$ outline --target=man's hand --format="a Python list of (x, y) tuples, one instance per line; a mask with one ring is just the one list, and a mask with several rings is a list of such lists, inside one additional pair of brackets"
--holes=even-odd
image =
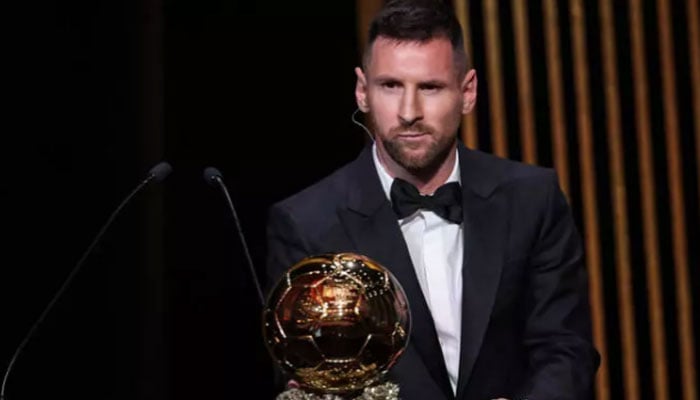
[(299, 389), (300, 387), (299, 383), (297, 381), (293, 380), (290, 380), (287, 382), (286, 389)]

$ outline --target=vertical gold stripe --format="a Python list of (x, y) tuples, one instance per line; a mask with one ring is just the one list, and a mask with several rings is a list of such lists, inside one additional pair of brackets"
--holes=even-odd
[(359, 54), (362, 55), (368, 39), (368, 30), (372, 19), (381, 8), (384, 2), (383, 0), (356, 0), (357, 28), (357, 34), (359, 49)]
[(602, 59), (605, 87), (605, 97), (607, 117), (607, 136), (609, 144), (609, 156), (611, 168), (611, 191), (613, 199), (616, 271), (618, 291), (618, 301), (620, 305), (620, 322), (625, 400), (640, 400), (638, 361), (636, 346), (633, 281), (630, 258), (629, 227), (627, 216), (627, 195), (625, 182), (619, 86), (616, 68), (617, 62), (616, 53), (614, 21), (612, 6), (608, 0), (599, 0), (601, 34), (600, 38), (603, 55)]
[(494, 154), (503, 157), (508, 157), (506, 130), (506, 113), (504, 104), (500, 39), (499, 23), (498, 0), (485, 0), (483, 10), (485, 26), (486, 53), (488, 86), (490, 102), (490, 110), (491, 130), (493, 149)]
[(652, 353), (652, 368), (655, 400), (668, 400), (668, 371), (665, 344), (664, 317), (660, 269), (655, 193), (654, 162), (652, 152), (648, 86), (644, 37), (642, 5), (640, 0), (630, 0), (629, 4), (631, 37), (633, 80), (637, 137), (639, 150), (639, 168), (641, 192), (641, 213), (642, 211), (648, 294)]
[(512, 0), (517, 72), (518, 85), (520, 126), (522, 147), (523, 161), (533, 164), (537, 164), (537, 154), (535, 134), (534, 111), (533, 103), (534, 104), (531, 81), (532, 77), (530, 65), (530, 56), (528, 22), (526, 14), (527, 6), (527, 0)]
[[(576, 113), (579, 147), (579, 156), (581, 164), (581, 173), (586, 259), (590, 281), (591, 303), (593, 318), (593, 330), (594, 340), (603, 360), (607, 359), (605, 328), (605, 310), (604, 306), (598, 219), (598, 213), (596, 199), (596, 178), (593, 152), (594, 152), (592, 121), (590, 107), (590, 100), (585, 35), (585, 18), (582, 0), (570, 0), (569, 5), (571, 24), (574, 78), (576, 102)], [(596, 396), (597, 400), (607, 400), (609, 396), (609, 382), (606, 364), (597, 375)]]
[(682, 162), (682, 158), (677, 107), (672, 22), (669, 7), (669, 0), (657, 0), (657, 12), (660, 40), (660, 55), (663, 99), (664, 121), (668, 169), (667, 167), (670, 194), (671, 216), (675, 278), (675, 288), (677, 307), (678, 334), (681, 368), (682, 391), (684, 400), (697, 400), (697, 393), (695, 374), (692, 317), (692, 303), (690, 291), (690, 280), (688, 266), (688, 254), (686, 233)]
[[(473, 67), (473, 48), (471, 40), (471, 25), (469, 11), (469, 0), (454, 0), (455, 9), (460, 23), (463, 29), (463, 39), (467, 55), (470, 61), (468, 67)], [(462, 139), (466, 146), (473, 149), (478, 149), (477, 115), (475, 110), (464, 116), (462, 122)]]
[(569, 197), (570, 193), (569, 186), (569, 169), (567, 151), (566, 123), (564, 105), (564, 95), (562, 71), (562, 62), (560, 52), (557, 0), (543, 0), (543, 16), (545, 32), (546, 52), (550, 114), (554, 165), (557, 171), (563, 192)]
[(700, 199), (700, 74), (697, 73), (700, 71), (700, 8), (698, 5), (698, 0), (687, 0), (688, 32), (688, 36), (690, 55), (690, 74), (692, 82), (693, 99), (692, 107), (694, 118), (695, 141), (696, 149), (696, 160), (697, 168), (696, 177), (698, 181), (698, 196)]

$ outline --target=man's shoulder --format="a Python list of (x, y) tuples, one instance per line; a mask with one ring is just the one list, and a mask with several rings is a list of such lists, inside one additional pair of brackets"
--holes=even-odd
[(349, 184), (352, 179), (354, 165), (357, 161), (356, 159), (341, 166), (315, 182), (284, 198), (274, 203), (271, 207), (272, 210), (281, 209), (299, 215), (315, 215), (322, 216), (334, 213), (340, 203), (346, 196)]
[(343, 183), (347, 174), (348, 165), (335, 170), (324, 177), (305, 187), (293, 194), (281, 200), (277, 203), (289, 206), (297, 205), (301, 205), (318, 202), (322, 202), (333, 197), (341, 192), (343, 188)]
[(557, 182), (557, 175), (555, 170), (551, 168), (537, 165), (530, 164), (520, 161), (505, 158), (479, 150), (464, 149), (466, 150), (461, 154), (465, 155), (466, 170), (469, 178), (478, 180), (482, 187), (486, 187), (490, 191), (516, 186), (515, 187), (535, 185), (549, 185)]

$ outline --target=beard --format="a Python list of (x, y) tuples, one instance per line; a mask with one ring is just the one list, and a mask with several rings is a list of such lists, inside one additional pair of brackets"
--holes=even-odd
[[(389, 132), (389, 135), (383, 135), (382, 142), (383, 146), (390, 157), (399, 165), (413, 175), (428, 177), (434, 174), (447, 159), (457, 139), (457, 135), (451, 136), (446, 136), (439, 140), (440, 135), (436, 135), (434, 129), (419, 122), (417, 122), (409, 126), (404, 126), (392, 128)], [(412, 143), (404, 141), (398, 138), (399, 134), (407, 131), (414, 132), (419, 132), (427, 134), (433, 139), (438, 138), (427, 143)], [(416, 154), (414, 151), (422, 147), (424, 149), (420, 154)]]

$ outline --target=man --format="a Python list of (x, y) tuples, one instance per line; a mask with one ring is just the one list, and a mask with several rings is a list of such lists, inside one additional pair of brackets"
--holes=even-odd
[[(356, 68), (357, 81), (355, 94), (359, 109), (368, 114), (374, 141), (357, 158), (318, 183), (271, 207), (268, 228), (268, 280), (274, 284), (286, 270), (305, 256), (330, 252), (353, 251), (367, 256), (388, 267), (400, 281), (408, 297), (413, 325), (408, 347), (390, 372), (390, 379), (399, 384), (402, 400), (471, 399), (475, 400), (500, 398), (542, 400), (589, 398), (599, 358), (591, 343), (586, 274), (579, 235), (553, 170), (521, 164), (464, 148), (457, 134), (462, 115), (472, 111), (476, 102), (477, 76), (468, 66), (460, 26), (451, 9), (441, 2), (428, 0), (390, 0), (372, 23), (362, 69)], [(422, 195), (435, 196), (421, 205)]]

